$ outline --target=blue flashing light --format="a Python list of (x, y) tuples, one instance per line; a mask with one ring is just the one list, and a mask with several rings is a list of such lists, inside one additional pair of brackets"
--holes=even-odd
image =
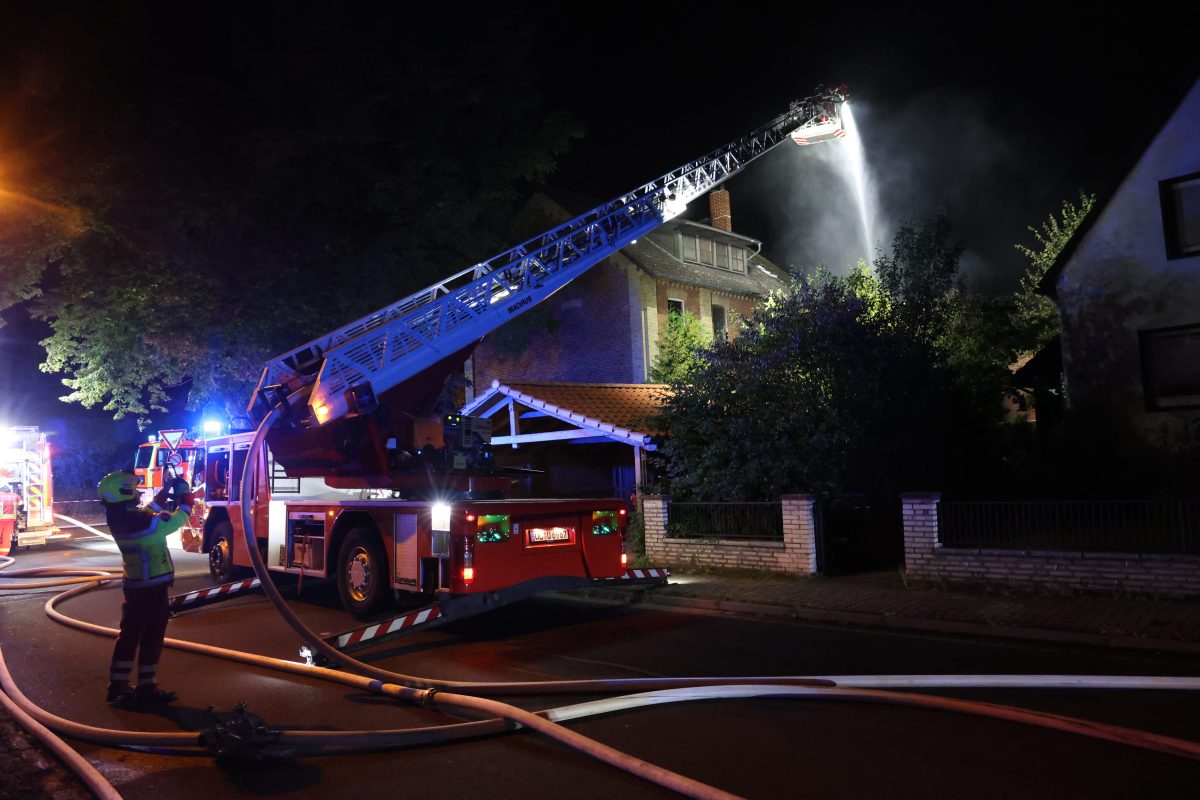
[(222, 424), (219, 420), (205, 419), (202, 425), (203, 433), (207, 436), (216, 436), (221, 434), (222, 428)]

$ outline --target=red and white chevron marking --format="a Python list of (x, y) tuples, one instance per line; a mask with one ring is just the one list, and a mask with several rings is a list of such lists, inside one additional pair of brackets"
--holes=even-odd
[(335, 647), (342, 648), (422, 624), (439, 618), (441, 615), (440, 606), (434, 605), (387, 621), (371, 625), (364, 628), (330, 637), (325, 640), (333, 642)]
[(622, 577), (623, 580), (650, 578), (664, 578), (669, 577), (669, 570), (664, 568), (649, 568), (645, 569), (627, 569), (625, 573)]
[(219, 595), (230, 595), (258, 587), (262, 584), (258, 578), (253, 578), (222, 585), (214, 588), (189, 593), (172, 599), (171, 607), (176, 608), (204, 601)]

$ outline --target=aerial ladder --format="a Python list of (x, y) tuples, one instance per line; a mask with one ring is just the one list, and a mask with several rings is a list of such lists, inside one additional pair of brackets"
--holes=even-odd
[[(345, 609), (368, 620), (399, 592), (434, 599), (434, 604), (364, 628), (332, 635), (331, 643), (341, 648), (458, 619), (537, 593), (599, 585), (662, 583), (666, 570), (629, 570), (625, 546), (629, 518), (622, 499), (506, 499), (503, 490), (513, 479), (491, 461), (489, 421), (456, 414), (431, 417), (432, 404), (484, 335), (539, 303), (596, 264), (682, 212), (687, 205), (789, 138), (804, 145), (841, 137), (842, 91), (824, 91), (789, 105), (788, 110), (743, 137), (496, 256), (267, 362), (247, 412), (259, 430), (206, 439), (204, 477), (208, 510), (203, 543), (214, 578), (232, 582), (238, 567), (256, 566), (257, 578), (174, 598), (173, 608), (182, 610), (264, 587), (262, 570), (304, 577), (334, 578)], [(274, 484), (278, 466), (293, 483), (289, 490)]]
[[(789, 109), (746, 135), (544, 233), (375, 312), (270, 360), (265, 366), (248, 411), (256, 425), (272, 407), (284, 405), (289, 425), (280, 426), (267, 438), (275, 457), (292, 476), (321, 475), (334, 486), (388, 486), (388, 455), (382, 443), (397, 436), (412, 447), (412, 433), (390, 431), (439, 394), (446, 376), (460, 367), (484, 335), (537, 305), (594, 265), (679, 214), (690, 202), (711, 190), (789, 138), (803, 146), (844, 136), (839, 114), (845, 90), (818, 90), (817, 94), (791, 103)], [(376, 412), (390, 404), (385, 395), (399, 387), (390, 409), (381, 423)]]

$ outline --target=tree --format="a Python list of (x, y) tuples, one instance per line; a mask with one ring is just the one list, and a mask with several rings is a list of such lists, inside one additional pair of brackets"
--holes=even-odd
[(669, 436), (663, 451), (670, 494), (709, 500), (771, 499), (782, 493), (866, 491), (880, 499), (919, 486), (975, 490), (993, 476), (999, 452), (994, 447), (1003, 417), (1002, 399), (1010, 387), (1014, 347), (1008, 299), (972, 293), (959, 279), (960, 248), (944, 213), (924, 223), (905, 225), (896, 235), (891, 252), (877, 260), (875, 275), (864, 264), (844, 278), (820, 271), (766, 302), (735, 340), (701, 350), (686, 382), (676, 385), (662, 417)]
[(658, 352), (648, 376), (652, 382), (673, 384), (686, 383), (699, 361), (698, 351), (707, 344), (698, 320), (687, 311), (679, 312), (668, 312), (665, 328), (661, 331), (658, 344)]
[(787, 491), (836, 491), (885, 480), (898, 453), (908, 453), (909, 433), (938, 405), (928, 400), (932, 359), (926, 347), (904, 333), (879, 311), (880, 286), (865, 272), (844, 279), (822, 271), (769, 298), (734, 341), (713, 343), (698, 361), (687, 383), (678, 384), (662, 415), (669, 434), (664, 450), (670, 492), (676, 496), (717, 500), (771, 499)]
[[(168, 34), (138, 2), (65, 17), (51, 27), (33, 10), (14, 26), (12, 58), (0, 60), (0, 102), (20, 124), (0, 129), (4, 190), (0, 204), (0, 308), (22, 301), (52, 326), (44, 369), (65, 375), (69, 400), (149, 421), (172, 395), (187, 392), (190, 405), (243, 407), (263, 361), (505, 248), (516, 200), (548, 174), (582, 128), (570, 115), (543, 108), (531, 68), (538, 42), (517, 16), (497, 15), (464, 30), (448, 11), (429, 7), (372, 12), (301, 3), (278, 15), (265, 6), (238, 16), (205, 18)], [(452, 37), (424, 36), (421, 31), (453, 28)]]
[(959, 285), (960, 260), (963, 248), (952, 239), (952, 228), (948, 215), (943, 211), (924, 223), (902, 225), (894, 235), (891, 254), (882, 254), (873, 262), (881, 287), (891, 299), (899, 322), (928, 341), (933, 341), (943, 334), (948, 326), (955, 295)]
[(1052, 214), (1037, 228), (1030, 226), (1026, 229), (1032, 233), (1038, 245), (1036, 250), (1020, 243), (1013, 246), (1031, 262), (1020, 280), (1020, 287), (1014, 299), (1013, 324), (1019, 336), (1019, 348), (1026, 353), (1036, 353), (1059, 333), (1059, 320), (1055, 308), (1041, 292), (1040, 284), (1082, 222), (1095, 206), (1095, 194), (1087, 194), (1080, 190), (1078, 206), (1064, 199), (1059, 217)]

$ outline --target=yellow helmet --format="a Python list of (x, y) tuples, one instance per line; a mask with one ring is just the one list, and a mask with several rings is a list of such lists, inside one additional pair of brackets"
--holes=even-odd
[(116, 471), (105, 475), (100, 481), (97, 488), (100, 499), (109, 503), (120, 503), (137, 499), (137, 486), (138, 480), (136, 476), (128, 472), (122, 471)]

